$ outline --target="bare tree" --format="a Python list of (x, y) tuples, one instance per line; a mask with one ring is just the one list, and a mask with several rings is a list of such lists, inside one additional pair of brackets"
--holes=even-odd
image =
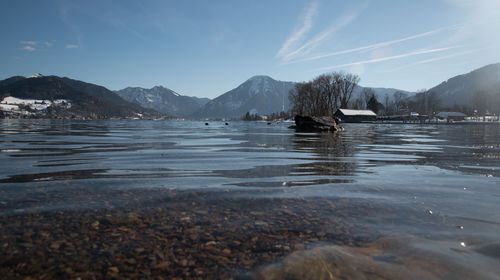
[(328, 115), (334, 113), (335, 107), (335, 87), (334, 80), (332, 75), (326, 74), (322, 74), (313, 80), (313, 84), (315, 84), (319, 92), (321, 93), (319, 97), (322, 107), (322, 111)]
[(480, 115), (484, 115), (488, 112), (490, 108), (489, 104), (491, 104), (491, 97), (487, 92), (483, 91), (478, 91), (473, 94), (472, 99), (472, 104), (477, 111)]
[(434, 114), (439, 109), (440, 105), (440, 100), (436, 92), (430, 91), (428, 91), (427, 94), (427, 108), (426, 113), (429, 114)]
[(384, 106), (380, 103), (378, 101), (375, 94), (372, 94), (368, 102), (367, 103), (367, 109), (368, 109), (378, 114), (380, 108)]
[(408, 95), (401, 91), (397, 91), (393, 93), (394, 105), (393, 103), (394, 107), (393, 109), (396, 114), (402, 110), (403, 109), (407, 107), (407, 103)]
[(366, 109), (365, 102), (361, 96), (351, 101), (349, 107), (353, 109), (359, 110)]
[(306, 87), (307, 89), (306, 83), (297, 83), (294, 89), (290, 91), (289, 98), (292, 105), (292, 113), (294, 114), (305, 115), (307, 110), (306, 107), (307, 103), (306, 98), (307, 98)]
[(410, 102), (408, 102), (408, 108), (413, 111), (419, 112), (421, 114), (432, 114), (436, 112), (440, 107), (440, 101), (438, 95), (434, 92), (424, 90), (420, 90), (412, 99), (414, 99)]
[(352, 94), (358, 83), (360, 79), (357, 75), (349, 73), (339, 72), (341, 73), (333, 73), (334, 77), (336, 81), (337, 91), (340, 103), (340, 108), (346, 108), (352, 96)]
[(392, 103), (390, 98), (389, 95), (386, 95), (384, 99), (385, 115), (391, 115), (393, 114), (393, 110), (392, 109), (394, 104)]
[(321, 116), (330, 116), (334, 114), (335, 110), (342, 106), (345, 108), (350, 100), (353, 92), (359, 81), (359, 77), (351, 74), (340, 73), (332, 72), (334, 73), (320, 75), (311, 81), (297, 84), (294, 89), (290, 92), (290, 101), (292, 105), (292, 112), (295, 114)]
[(292, 111), (294, 114), (305, 115), (317, 115), (321, 110), (321, 97), (319, 96), (319, 92), (316, 86), (311, 82), (302, 83), (296, 84), (295, 89), (290, 92), (290, 100), (293, 106)]
[(369, 88), (364, 88), (361, 94), (361, 97), (363, 101), (363, 109), (366, 109), (368, 105), (368, 103), (373, 96), (375, 96), (375, 93), (373, 89)]

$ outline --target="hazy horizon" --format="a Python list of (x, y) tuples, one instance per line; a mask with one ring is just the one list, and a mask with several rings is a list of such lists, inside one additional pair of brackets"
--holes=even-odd
[(432, 87), (451, 77), (500, 61), (500, 39), (496, 33), (500, 26), (500, 2), (493, 0), (443, 0), (412, 3), (396, 1), (358, 1), (346, 3), (322, 1), (288, 1), (284, 4), (259, 1), (250, 3), (189, 1), (183, 2), (152, 1), (145, 3), (126, 1), (87, 2), (83, 3), (67, 1), (20, 1), (3, 3), (0, 12), (1, 25), (10, 27), (1, 31), (0, 57), (4, 65), (0, 71), (0, 80), (16, 75), (28, 76), (34, 73), (63, 76), (102, 85), (112, 90), (118, 90), (129, 86), (149, 88), (160, 85), (167, 87), (183, 95), (214, 98), (234, 88), (252, 76), (267, 75), (277, 80), (298, 82), (308, 80), (322, 73), (334, 71), (346, 71), (360, 75), (362, 86), (394, 88), (411, 91)]

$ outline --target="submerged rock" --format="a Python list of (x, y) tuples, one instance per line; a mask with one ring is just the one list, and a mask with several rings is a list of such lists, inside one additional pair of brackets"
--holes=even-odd
[(296, 124), (295, 128), (299, 130), (310, 131), (328, 131), (330, 132), (341, 131), (344, 129), (339, 125), (340, 119), (336, 117), (321, 117), (305, 116), (295, 115), (295, 124)]
[(272, 280), (285, 279), (401, 279), (409, 280), (420, 279), (497, 279), (498, 270), (479, 269), (483, 260), (479, 260), (475, 257), (458, 257), (446, 250), (447, 246), (442, 243), (432, 241), (426, 244), (432, 247), (421, 247), (422, 242), (428, 242), (415, 237), (389, 236), (363, 246), (326, 245), (293, 252), (277, 263), (259, 267), (251, 273), (250, 279)]

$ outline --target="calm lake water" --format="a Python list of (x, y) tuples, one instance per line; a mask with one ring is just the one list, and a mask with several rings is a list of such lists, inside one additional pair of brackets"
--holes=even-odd
[(0, 120), (0, 278), (80, 278), (84, 279), (121, 278), (153, 278), (326, 279), (340, 277), (360, 279), (500, 279), (500, 125), (443, 125), (345, 124), (345, 131), (338, 133), (300, 133), (288, 128), (291, 123), (219, 122), (158, 121), (94, 121)]

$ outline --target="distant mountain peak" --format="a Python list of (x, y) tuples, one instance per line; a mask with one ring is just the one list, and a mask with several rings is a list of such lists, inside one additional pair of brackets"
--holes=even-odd
[(269, 76), (265, 75), (255, 75), (248, 79), (248, 81), (254, 81), (271, 80), (275, 80)]
[(179, 93), (175, 92), (175, 91), (163, 86), (164, 85), (157, 85), (159, 86), (155, 86), (149, 90), (152, 91), (158, 91), (164, 93), (168, 93), (178, 97), (181, 96)]
[(40, 73), (35, 73), (35, 74), (25, 77), (28, 78), (39, 78), (45, 76)]
[(262, 75), (258, 75), (250, 78), (235, 88), (210, 101), (197, 112), (193, 116), (197, 118), (238, 118), (244, 116), (246, 112), (258, 113), (262, 115), (274, 113), (289, 109), (289, 104), (288, 95), (290, 91), (296, 84), (292, 82), (278, 81), (268, 76)]

